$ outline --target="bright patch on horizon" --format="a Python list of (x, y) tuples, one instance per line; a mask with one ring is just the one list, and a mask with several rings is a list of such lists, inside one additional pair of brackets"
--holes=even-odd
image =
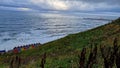
[(21, 11), (32, 11), (32, 9), (31, 8), (19, 7), (10, 7), (0, 6), (0, 9), (8, 10)]
[(31, 11), (33, 9), (27, 8), (17, 8), (17, 10), (22, 11)]

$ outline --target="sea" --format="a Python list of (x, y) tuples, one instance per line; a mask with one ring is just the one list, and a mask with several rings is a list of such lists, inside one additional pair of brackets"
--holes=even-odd
[(67, 36), (67, 35), (76, 33), (84, 31), (100, 26), (108, 23), (113, 20), (118, 18), (119, 16), (117, 14), (109, 15), (111, 13), (105, 14), (107, 13), (100, 13), (102, 14), (96, 13), (97, 14), (83, 13), (76, 12), (74, 13), (69, 13), (51, 12), (22, 12), (4, 11), (0, 11), (0, 50), (9, 50), (14, 48), (14, 47), (26, 45), (28, 44), (39, 43), (43, 44), (60, 38)]

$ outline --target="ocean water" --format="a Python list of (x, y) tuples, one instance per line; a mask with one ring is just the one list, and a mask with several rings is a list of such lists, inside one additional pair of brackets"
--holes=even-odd
[(79, 13), (81, 14), (76, 14), (54, 13), (42, 13), (22, 12), (0, 12), (0, 50), (6, 49), (7, 50), (11, 49), (16, 46), (20, 46), (28, 44), (37, 43), (46, 43), (63, 37), (69, 34), (77, 33), (83, 31), (94, 28), (98, 26), (103, 25), (111, 21), (112, 20), (117, 18), (117, 16), (101, 15), (85, 14)]

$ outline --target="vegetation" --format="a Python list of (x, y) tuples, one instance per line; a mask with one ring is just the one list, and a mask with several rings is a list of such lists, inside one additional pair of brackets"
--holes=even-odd
[(120, 60), (120, 41), (120, 18), (117, 19), (117, 20), (110, 22), (112, 23), (106, 24), (104, 25), (90, 30), (75, 34), (72, 34), (60, 39), (47, 43), (42, 45), (37, 48), (29, 50), (16, 54), (12, 54), (6, 53), (8, 54), (2, 55), (0, 57), (0, 68), (8, 68), (6, 67), (15, 68), (52, 68), (119, 68)]

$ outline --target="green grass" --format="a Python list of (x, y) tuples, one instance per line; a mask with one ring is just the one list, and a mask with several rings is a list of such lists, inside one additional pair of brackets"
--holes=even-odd
[(8, 65), (1, 63), (0, 64), (0, 68), (8, 68)]
[[(41, 55), (45, 53), (47, 53), (47, 57), (46, 61), (45, 68), (61, 68), (59, 67), (64, 68), (77, 68), (78, 66), (78, 59), (79, 61), (78, 54), (79, 56), (81, 49), (82, 51), (82, 48), (86, 47), (88, 48), (88, 52), (89, 54), (90, 46), (91, 45), (95, 46), (93, 45), (95, 44), (99, 46), (100, 45), (111, 46), (113, 42), (113, 40), (116, 36), (120, 42), (120, 19), (118, 19), (108, 24), (106, 24), (102, 26), (86, 31), (75, 34), (71, 34), (63, 38), (47, 43), (42, 45), (37, 48), (25, 51), (18, 54), (16, 55), (18, 55), (24, 58), (24, 59), (30, 57), (35, 57), (36, 60), (37, 58), (37, 60), (33, 62), (32, 60), (29, 61), (27, 65), (22, 65), (21, 68), (27, 68), (29, 65), (29, 68), (39, 68), (41, 63)], [(102, 66), (102, 62), (99, 66), (98, 64), (99, 68), (101, 64)], [(10, 54), (9, 58), (11, 56)], [(102, 59), (97, 59), (100, 60)], [(1, 68), (1, 64), (0, 66)]]

